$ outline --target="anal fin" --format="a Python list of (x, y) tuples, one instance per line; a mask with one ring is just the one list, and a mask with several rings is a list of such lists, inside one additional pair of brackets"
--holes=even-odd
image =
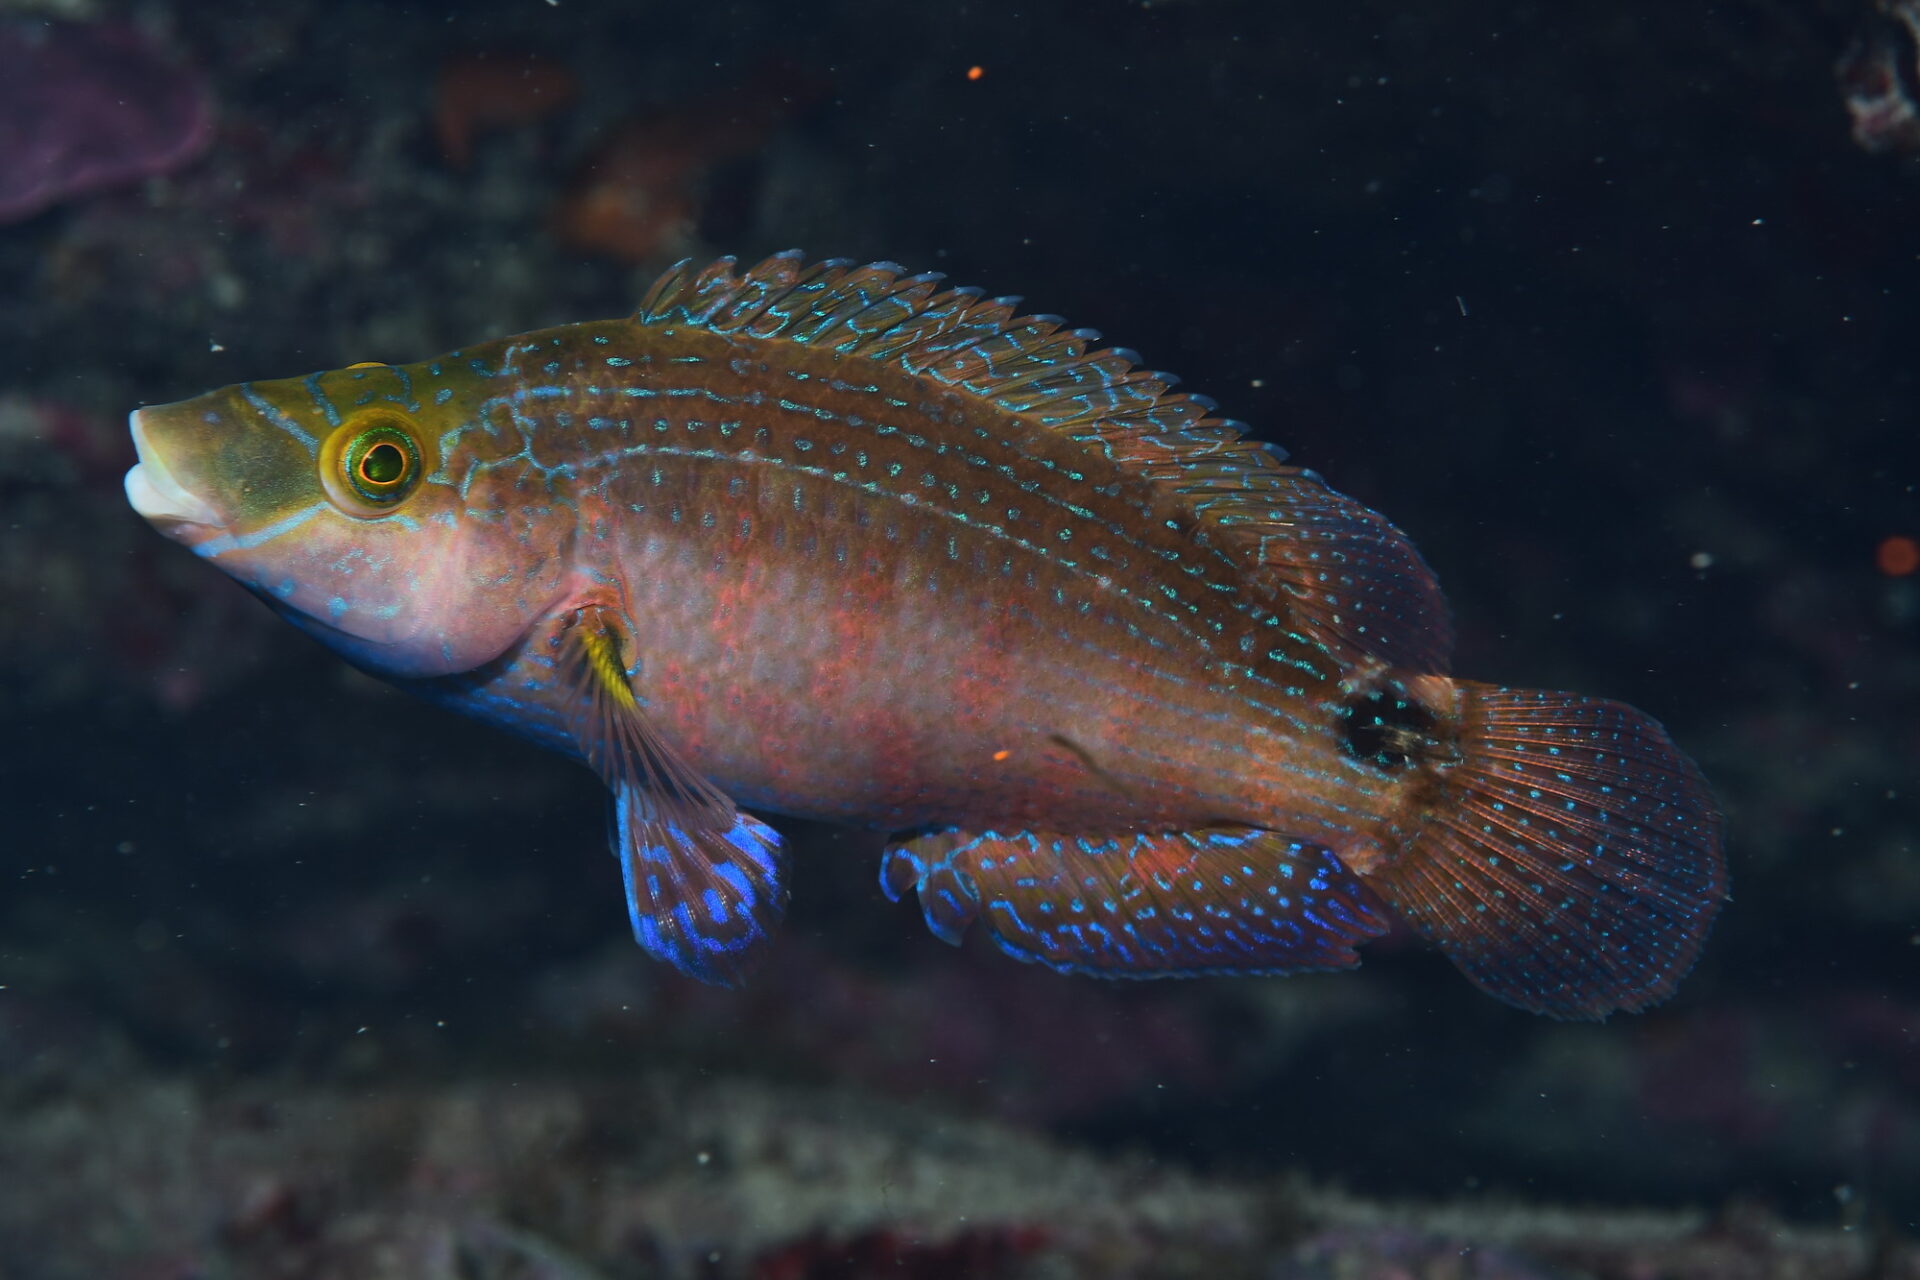
[(1002, 951), (1065, 972), (1140, 978), (1227, 973), (1277, 973), (1347, 968), (1359, 963), (1354, 945), (1386, 932), (1387, 918), (1372, 893), (1327, 850), (1274, 833), (1238, 826), (1091, 838), (1025, 831), (969, 833), (944, 829), (889, 847), (882, 861), (882, 887), (892, 899), (915, 887), (931, 931), (956, 944), (974, 918), (982, 918)]
[(769, 826), (735, 809), (731, 801), (686, 763), (650, 722), (634, 696), (621, 660), (622, 623), (610, 610), (585, 608), (568, 633), (569, 660), (561, 665), (574, 689), (572, 732), (589, 764), (601, 775), (614, 796), (613, 847), (620, 864), (635, 938), (646, 952), (699, 980), (732, 986), (744, 977), (784, 912), (787, 894), (780, 838)]

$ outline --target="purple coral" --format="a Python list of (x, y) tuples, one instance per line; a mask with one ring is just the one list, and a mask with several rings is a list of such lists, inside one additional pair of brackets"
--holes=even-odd
[(63, 199), (168, 172), (196, 157), (210, 140), (213, 110), (202, 78), (170, 58), (148, 35), (129, 25), (17, 22), (0, 25), (0, 223), (22, 220)]

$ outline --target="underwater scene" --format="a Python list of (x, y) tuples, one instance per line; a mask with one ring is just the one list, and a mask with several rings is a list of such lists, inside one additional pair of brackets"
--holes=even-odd
[(781, 1280), (1144, 1277), (1302, 1280), (1901, 1280), (1920, 1267), (1920, 0), (1688, 0), (1642, 5), (1117, 0), (963, 4), (0, 0), (0, 1280)]

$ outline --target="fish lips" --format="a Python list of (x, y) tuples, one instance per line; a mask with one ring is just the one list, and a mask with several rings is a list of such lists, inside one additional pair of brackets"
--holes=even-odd
[(211, 531), (222, 529), (225, 524), (219, 513), (205, 500), (182, 485), (168, 468), (162, 455), (153, 445), (142, 423), (143, 409), (129, 414), (129, 425), (139, 461), (126, 473), (125, 490), (129, 502), (136, 512), (163, 531), (176, 536), (195, 527)]

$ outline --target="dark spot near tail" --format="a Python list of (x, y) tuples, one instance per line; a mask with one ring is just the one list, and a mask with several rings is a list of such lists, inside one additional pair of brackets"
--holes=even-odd
[(1437, 720), (1424, 706), (1410, 698), (1396, 682), (1391, 682), (1356, 696), (1342, 708), (1343, 745), (1352, 756), (1387, 770), (1402, 769), (1415, 759), (1431, 754), (1437, 745)]

